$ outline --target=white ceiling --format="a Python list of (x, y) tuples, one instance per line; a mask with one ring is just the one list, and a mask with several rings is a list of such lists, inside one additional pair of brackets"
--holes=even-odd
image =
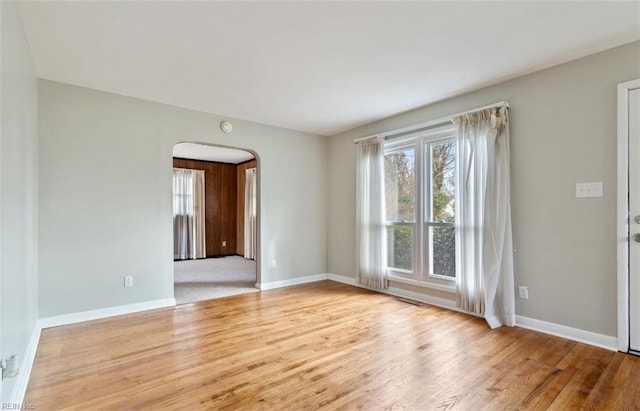
[(209, 161), (213, 161), (227, 163), (238, 164), (254, 158), (252, 154), (246, 151), (242, 150), (228, 148), (201, 144), (189, 143), (179, 143), (174, 146), (173, 151), (173, 157)]
[(621, 2), (223, 2), (146, 1), (139, 2), (81, 1), (77, 2), (20, 2), (20, 9), (38, 77), (322, 135), (329, 135), (425, 104), (640, 39), (640, 1)]

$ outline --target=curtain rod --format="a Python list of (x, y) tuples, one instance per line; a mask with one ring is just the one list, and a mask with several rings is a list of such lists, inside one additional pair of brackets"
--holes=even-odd
[(496, 107), (504, 107), (509, 108), (510, 106), (507, 101), (502, 101), (478, 108), (465, 111), (425, 122), (399, 129), (391, 130), (380, 133), (376, 133), (371, 135), (355, 139), (354, 143), (377, 136), (387, 137), (391, 135), (407, 133), (408, 132), (446, 123), (451, 121), (455, 117), (461, 116), (479, 111)]

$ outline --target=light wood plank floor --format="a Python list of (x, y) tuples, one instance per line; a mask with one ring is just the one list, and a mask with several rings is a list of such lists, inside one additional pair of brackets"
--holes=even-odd
[(392, 297), (328, 281), (233, 297), (44, 330), (25, 400), (40, 410), (79, 409), (83, 410), (118, 409), (153, 410), (176, 409), (263, 409), (267, 410), (350, 409), (380, 410), (387, 409), (441, 410), (514, 409), (637, 409), (640, 405), (640, 358), (613, 352), (518, 328), (504, 327), (491, 331), (481, 319), (425, 305), (416, 306), (401, 302)]

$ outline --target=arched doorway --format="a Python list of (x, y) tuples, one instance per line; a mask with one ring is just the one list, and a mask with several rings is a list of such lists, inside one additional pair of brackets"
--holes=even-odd
[(259, 263), (259, 159), (257, 153), (244, 149), (191, 142), (183, 142), (175, 145), (173, 151), (173, 209), (174, 243), (174, 294), (177, 304), (183, 304), (257, 291), (255, 286), (259, 279)]

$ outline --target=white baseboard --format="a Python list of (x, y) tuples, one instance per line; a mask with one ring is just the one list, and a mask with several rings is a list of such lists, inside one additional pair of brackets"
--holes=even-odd
[(329, 273), (326, 277), (330, 280), (342, 283), (355, 286), (360, 286), (357, 282), (355, 278), (336, 274)]
[(572, 340), (613, 351), (618, 351), (618, 345), (616, 336), (609, 336), (571, 327), (517, 315), (516, 318), (516, 326), (523, 328)]
[(358, 284), (355, 278), (334, 274), (327, 274), (328, 279), (334, 281), (374, 291), (405, 298), (436, 306), (470, 314), (459, 309), (455, 304), (455, 300), (438, 297), (417, 292), (407, 290), (395, 287), (390, 287), (383, 290), (374, 289)]
[(14, 378), (17, 378), (13, 387), (13, 391), (9, 397), (8, 404), (23, 404), (24, 399), (29, 381), (37, 350), (41, 332), (41, 329), (36, 322), (21, 363), (18, 375)]
[(384, 291), (388, 294), (396, 296), (410, 299), (432, 305), (456, 311), (462, 312), (456, 305), (455, 300), (438, 297), (394, 287), (390, 287)]
[(144, 302), (93, 310), (43, 318), (38, 321), (38, 325), (42, 329), (93, 320), (115, 316), (134, 313), (149, 310), (175, 306), (176, 302), (174, 298), (155, 300)]
[(327, 280), (327, 274), (318, 274), (314, 275), (296, 278), (285, 280), (278, 281), (265, 283), (256, 283), (256, 288), (260, 289), (261, 291), (279, 288), (302, 284), (320, 281)]

